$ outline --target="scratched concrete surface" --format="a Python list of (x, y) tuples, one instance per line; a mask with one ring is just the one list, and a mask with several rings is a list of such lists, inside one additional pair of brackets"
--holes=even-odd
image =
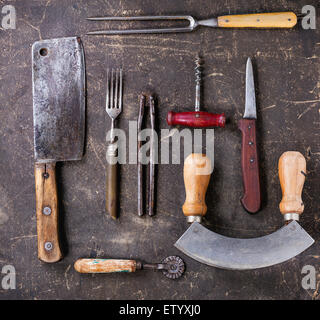
[[(0, 137), (0, 268), (9, 263), (16, 267), (17, 290), (6, 291), (0, 288), (0, 299), (319, 299), (319, 289), (306, 291), (301, 286), (301, 270), (304, 265), (313, 265), (319, 273), (318, 286), (320, 282), (319, 242), (320, 208), (319, 194), (320, 150), (319, 138), (320, 54), (319, 30), (303, 30), (300, 25), (292, 30), (224, 30), (201, 28), (192, 33), (180, 34), (91, 37), (86, 35), (86, 31), (118, 25), (85, 21), (86, 17), (95, 15), (190, 14), (198, 18), (206, 18), (223, 14), (294, 10), (298, 14), (304, 4), (312, 4), (317, 7), (318, 1), (288, 1), (184, 0), (62, 1), (6, 1), (0, 0), (0, 8), (9, 3), (15, 6), (17, 14), (17, 30), (0, 30)], [(137, 218), (136, 165), (122, 165), (121, 170), (120, 220), (114, 223), (104, 212), (106, 152), (105, 134), (110, 124), (104, 110), (106, 67), (123, 66), (125, 74), (124, 109), (118, 125), (128, 131), (128, 121), (137, 119), (138, 95), (144, 89), (153, 90), (158, 96), (157, 119), (159, 128), (167, 128), (165, 117), (169, 110), (185, 111), (192, 109), (194, 96), (194, 58), (199, 50), (205, 59), (204, 104), (207, 110), (226, 113), (228, 120), (226, 128), (215, 131), (215, 170), (207, 195), (208, 210), (207, 223), (210, 229), (231, 237), (257, 237), (273, 232), (283, 224), (278, 208), (281, 194), (277, 173), (277, 160), (285, 150), (298, 150), (307, 157), (308, 174), (303, 194), (306, 207), (301, 224), (317, 241), (310, 249), (288, 262), (277, 266), (254, 271), (227, 271), (209, 267), (192, 260), (176, 250), (173, 245), (187, 227), (181, 208), (185, 198), (181, 165), (162, 165), (158, 167), (157, 200), (157, 216)], [(59, 164), (58, 169), (62, 235), (65, 258), (57, 264), (49, 265), (38, 261), (37, 252), (34, 177), (31, 64), (31, 45), (36, 40), (75, 35), (82, 36), (86, 55), (87, 85), (87, 117), (86, 152), (82, 161)], [(248, 56), (252, 57), (256, 75), (258, 110), (258, 123), (263, 193), (263, 209), (256, 215), (249, 215), (242, 208), (239, 201), (242, 191), (240, 164), (241, 136), (236, 123), (243, 116), (244, 106), (245, 63)], [(157, 273), (141, 271), (133, 274), (81, 275), (75, 272), (73, 264), (78, 257), (138, 258), (148, 262), (157, 262), (171, 254), (180, 254), (187, 264), (187, 271), (181, 280), (174, 282)]]

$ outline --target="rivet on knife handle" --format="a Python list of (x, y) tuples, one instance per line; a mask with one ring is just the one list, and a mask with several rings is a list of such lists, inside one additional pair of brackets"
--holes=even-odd
[(43, 164), (35, 163), (35, 175), (36, 197), (37, 230), (38, 236), (38, 255), (39, 259), (45, 262), (51, 263), (59, 261), (62, 257), (62, 255), (59, 244), (58, 227), (58, 206), (57, 189), (55, 171), (55, 163), (49, 164)]
[(256, 125), (255, 120), (247, 119), (241, 119), (239, 122), (239, 128), (242, 133), (242, 141), (241, 162), (243, 182), (244, 191), (244, 195), (241, 199), (241, 203), (246, 210), (251, 213), (255, 213), (260, 210), (261, 202), (260, 188), (259, 169), (259, 164), (257, 148), (256, 129)]

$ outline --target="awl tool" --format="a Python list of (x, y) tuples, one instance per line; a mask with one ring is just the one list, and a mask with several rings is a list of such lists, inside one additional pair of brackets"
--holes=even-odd
[(36, 205), (38, 242), (38, 258), (45, 262), (55, 262), (61, 260), (62, 256), (59, 244), (58, 229), (58, 201), (55, 168), (56, 162), (61, 161), (81, 160), (83, 156), (85, 124), (85, 67), (83, 47), (80, 38), (72, 37), (39, 41), (34, 43), (32, 49), (33, 103), (34, 138), (35, 168)]
[(257, 148), (256, 129), (256, 121), (257, 117), (256, 106), (255, 90), (253, 70), (251, 59), (248, 57), (246, 68), (246, 85), (245, 108), (244, 118), (239, 121), (238, 126), (242, 133), (242, 141), (241, 162), (244, 194), (241, 200), (242, 205), (249, 213), (255, 213), (260, 210), (261, 202), (260, 180), (259, 173), (259, 161)]
[[(174, 245), (187, 255), (198, 261), (211, 266), (225, 269), (246, 270), (266, 267), (281, 263), (298, 255), (312, 245), (314, 241), (310, 236), (297, 222), (304, 209), (301, 197), (306, 171), (306, 161), (300, 152), (285, 152), (279, 160), (279, 176), (283, 196), (280, 206), (280, 210), (284, 217), (285, 225), (277, 231), (269, 235), (257, 238), (247, 239), (240, 239), (223, 236), (207, 229), (199, 223), (202, 216), (206, 214), (207, 208), (204, 199), (210, 177), (210, 159), (198, 154), (192, 154), (185, 160), (184, 176), (187, 196), (183, 209), (184, 214), (188, 217), (190, 222), (195, 221)], [(204, 171), (198, 169), (209, 167)]]
[(161, 271), (167, 277), (171, 279), (175, 279), (180, 278), (183, 274), (185, 270), (185, 265), (183, 261), (180, 257), (176, 256), (169, 256), (160, 263), (156, 264), (149, 264), (143, 263), (139, 261), (133, 260), (102, 259), (80, 259), (75, 262), (74, 267), (77, 272), (82, 273), (104, 273), (127, 272), (134, 272), (137, 270), (148, 270)]
[(165, 28), (135, 29), (115, 30), (101, 30), (88, 32), (88, 35), (106, 35), (141, 34), (164, 33), (169, 33), (190, 32), (201, 26), (209, 27), (232, 28), (291, 28), (295, 26), (297, 22), (297, 17), (295, 13), (291, 12), (275, 12), (273, 13), (247, 14), (239, 15), (229, 15), (203, 20), (197, 20), (189, 15), (178, 15), (172, 16), (168, 15), (164, 16), (157, 16), (113, 17), (91, 17), (86, 19), (93, 21), (149, 21), (147, 20), (156, 21), (179, 21), (184, 20), (189, 22), (188, 26)]
[(202, 111), (200, 111), (201, 99), (201, 65), (202, 63), (199, 55), (196, 60), (196, 89), (195, 108), (195, 112), (183, 112), (177, 113), (172, 111), (168, 112), (167, 121), (168, 125), (180, 125), (190, 127), (195, 127), (199, 128), (206, 127), (224, 127), (226, 119), (224, 113), (220, 114), (211, 113)]
[(143, 200), (147, 197), (144, 195), (148, 194), (148, 215), (152, 217), (155, 213), (154, 207), (155, 203), (155, 153), (157, 152), (154, 134), (155, 132), (155, 98), (151, 95), (141, 94), (139, 102), (139, 111), (137, 127), (138, 131), (138, 137), (141, 135), (146, 109), (149, 105), (150, 129), (150, 145), (149, 166), (149, 170), (148, 183), (145, 185), (148, 185), (148, 193), (144, 192), (143, 173), (143, 161), (141, 151), (142, 145), (142, 141), (138, 138), (137, 146), (138, 155), (137, 164), (138, 182), (137, 186), (138, 192), (138, 214), (140, 217), (144, 215), (145, 211), (144, 209)]

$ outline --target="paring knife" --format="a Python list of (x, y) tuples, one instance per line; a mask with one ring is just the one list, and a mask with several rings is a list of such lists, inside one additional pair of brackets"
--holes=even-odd
[(58, 202), (55, 169), (56, 162), (61, 161), (80, 160), (83, 155), (85, 123), (85, 67), (83, 47), (80, 38), (76, 37), (64, 38), (39, 41), (34, 43), (32, 49), (33, 105), (34, 137), (35, 169), (36, 204), (38, 243), (38, 256), (40, 260), (50, 263), (59, 261), (62, 257), (59, 241), (58, 230)]
[(261, 204), (260, 179), (259, 176), (259, 162), (257, 149), (256, 130), (256, 118), (257, 120), (255, 91), (253, 71), (252, 63), (250, 58), (248, 58), (246, 68), (246, 87), (245, 110), (243, 118), (239, 121), (238, 126), (242, 133), (242, 140), (241, 163), (243, 180), (244, 194), (241, 200), (243, 206), (249, 213), (255, 213), (260, 210)]

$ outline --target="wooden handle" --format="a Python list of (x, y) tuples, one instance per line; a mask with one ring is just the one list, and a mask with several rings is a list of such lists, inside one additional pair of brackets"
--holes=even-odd
[(260, 177), (259, 179), (259, 162), (257, 150), (256, 131), (256, 121), (252, 119), (241, 119), (238, 124), (239, 128), (242, 133), (242, 141), (241, 162), (244, 194), (241, 200), (242, 205), (247, 211), (251, 213), (255, 213), (259, 211), (261, 204)]
[(183, 212), (185, 216), (199, 216), (201, 217), (205, 215), (207, 211), (207, 207), (205, 202), (205, 198), (207, 189), (209, 183), (212, 170), (211, 160), (203, 154), (190, 154), (186, 159), (184, 163), (184, 179), (186, 195), (186, 199), (183, 208)]
[(45, 164), (35, 163), (35, 176), (36, 198), (37, 231), (38, 237), (38, 256), (40, 260), (49, 263), (53, 263), (59, 261), (62, 257), (62, 255), (59, 244), (58, 229), (58, 204), (57, 189), (55, 171), (55, 163)]
[(107, 166), (106, 179), (106, 210), (110, 215), (113, 219), (117, 219), (118, 215), (117, 214), (118, 199), (117, 194), (117, 178), (118, 180), (117, 173), (118, 169), (117, 168), (118, 164), (109, 164), (108, 162)]
[(205, 112), (187, 112), (177, 113), (170, 111), (167, 116), (167, 121), (168, 125), (180, 125), (190, 127), (202, 128), (203, 127), (225, 127), (225, 114), (216, 114)]
[(136, 272), (136, 261), (132, 260), (126, 260), (104, 259), (80, 259), (75, 262), (74, 267), (77, 272), (84, 273), (104, 273), (125, 272)]
[(282, 192), (282, 200), (280, 204), (280, 210), (283, 215), (288, 214), (301, 214), (304, 210), (304, 205), (301, 196), (305, 180), (306, 168), (306, 161), (304, 157), (301, 153), (293, 151), (290, 151), (283, 153), (279, 160), (279, 176)]
[(228, 27), (245, 28), (290, 28), (294, 27), (297, 23), (297, 16), (292, 12), (281, 12), (279, 13), (268, 13), (256, 14), (234, 15), (230, 15), (218, 17), (218, 26), (228, 28)]

